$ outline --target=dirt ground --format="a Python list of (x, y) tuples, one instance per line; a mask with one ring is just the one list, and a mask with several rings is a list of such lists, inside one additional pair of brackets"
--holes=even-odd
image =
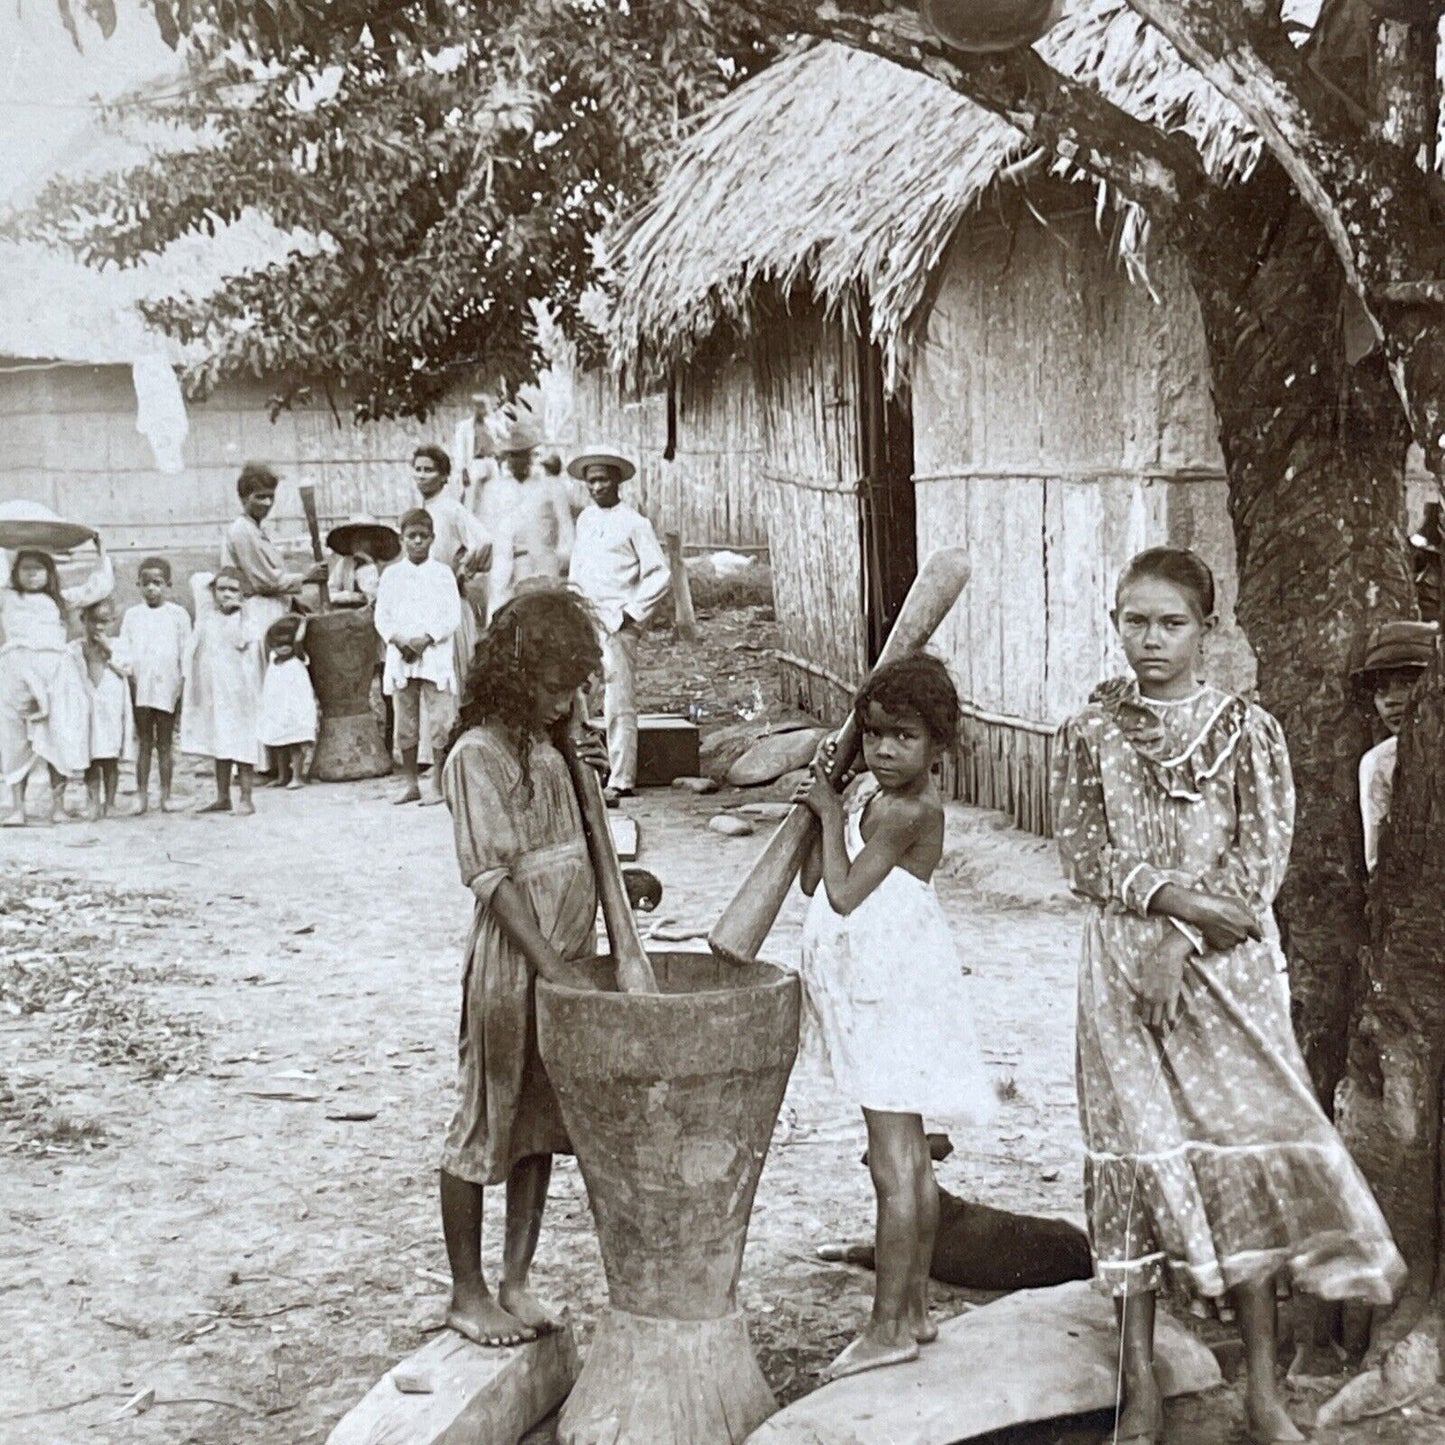
[[(383, 1371), (438, 1328), (447, 1286), (435, 1201), (435, 1160), (451, 1104), (459, 961), (471, 903), (457, 881), (445, 810), (393, 809), (388, 780), (259, 794), (256, 818), (159, 816), (36, 828), (0, 841), (0, 1326), (8, 1367), (0, 1376), (0, 1442), (298, 1445), (319, 1441)], [(1073, 976), (1079, 917), (1059, 884), (1051, 847), (978, 810), (953, 808), (940, 889), (974, 979), (980, 1038), (1009, 1099), (992, 1128), (964, 1139), (938, 1172), (946, 1188), (1005, 1207), (1078, 1217), (1081, 1156), (1072, 1079)], [(740, 1293), (766, 1375), (783, 1401), (804, 1394), (865, 1315), (871, 1277), (815, 1260), (817, 1244), (871, 1230), (861, 1121), (834, 1097), (810, 1061), (799, 1061), (759, 1190)], [(764, 838), (722, 839), (705, 825), (736, 793), (700, 799), (667, 789), (637, 799), (643, 863), (662, 876), (667, 895), (653, 922), (707, 925), (730, 895)], [(772, 673), (766, 612), (730, 611), (704, 617), (705, 647), (686, 654), (658, 636), (647, 643), (644, 697), (651, 706), (695, 707), (709, 724), (771, 707)], [(580, 1174), (566, 1159), (558, 1164), (537, 1267), (538, 1292), (568, 1308), (584, 1342), (606, 1292)], [(1236, 1397), (1227, 1389), (1176, 1410), (1168, 1437), (1178, 1445), (1238, 1440)], [(1329, 1438), (1411, 1445), (1445, 1435), (1435, 1410)], [(1098, 1419), (1008, 1436), (1016, 1445), (1100, 1439)], [(802, 905), (795, 895), (772, 934), (765, 956), (796, 958)], [(961, 1292), (939, 1290), (945, 1312), (970, 1307)], [(121, 1412), (144, 1389), (156, 1399), (143, 1413)], [(1297, 1394), (1302, 1420), (1320, 1394)]]

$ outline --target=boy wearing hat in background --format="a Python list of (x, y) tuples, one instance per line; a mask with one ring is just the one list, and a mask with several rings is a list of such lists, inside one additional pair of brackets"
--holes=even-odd
[(1380, 833), (1390, 810), (1398, 742), (1412, 688), (1434, 659), (1439, 631), (1435, 623), (1399, 621), (1380, 625), (1372, 631), (1363, 663), (1353, 671), (1356, 680), (1371, 693), (1376, 712), (1390, 736), (1364, 754), (1359, 765), (1359, 792), (1367, 868), (1372, 875), (1377, 865)]
[(613, 452), (595, 451), (576, 457), (569, 466), (569, 473), (585, 483), (592, 503), (578, 518), (570, 562), (570, 580), (590, 602), (596, 614), (603, 657), (604, 700), (610, 767), (606, 796), (610, 805), (634, 792), (637, 766), (638, 730), (635, 694), (635, 672), (638, 643), (643, 629), (669, 591), (672, 576), (651, 522), (620, 499), (620, 485), (636, 473), (632, 463)]

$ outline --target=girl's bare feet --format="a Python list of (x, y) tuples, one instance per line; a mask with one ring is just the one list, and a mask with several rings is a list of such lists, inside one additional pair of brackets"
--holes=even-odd
[(445, 1325), (479, 1345), (495, 1347), (514, 1346), (536, 1338), (536, 1331), (523, 1323), (492, 1299), (484, 1284), (479, 1280), (472, 1284), (455, 1283)]
[(824, 1371), (823, 1380), (830, 1381), (871, 1370), (913, 1361), (919, 1359), (919, 1344), (912, 1339), (904, 1338), (897, 1342), (881, 1340), (866, 1331), (844, 1349)]
[(1300, 1442), (1306, 1438), (1290, 1418), (1281, 1399), (1273, 1388), (1258, 1392), (1246, 1387), (1246, 1432), (1249, 1440), (1256, 1445), (1283, 1445), (1287, 1442)]
[(505, 1311), (537, 1335), (553, 1332), (561, 1328), (561, 1321), (545, 1307), (524, 1287), (503, 1283), (498, 1290), (498, 1302)]
[(298, 775), (294, 775), (285, 785), (286, 790), (294, 791), (302, 789), (304, 785), (302, 778)]
[(207, 814), (228, 812), (232, 811), (232, 805), (229, 798), (217, 798), (210, 803), (198, 806), (195, 810), (197, 814)]
[(1164, 1436), (1163, 1399), (1155, 1380), (1127, 1385), (1125, 1402), (1119, 1413), (1114, 1432), (1107, 1438), (1111, 1445), (1158, 1445)]
[(251, 816), (255, 814), (255, 808), (253, 802), (248, 798), (242, 798), (235, 806), (234, 811), (237, 816)]
[(395, 805), (403, 805), (420, 801), (422, 796), (419, 786), (414, 783), (409, 783), (402, 793), (393, 800)]

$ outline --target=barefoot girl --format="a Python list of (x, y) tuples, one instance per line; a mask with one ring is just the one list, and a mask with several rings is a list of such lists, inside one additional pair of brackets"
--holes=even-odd
[[(52, 704), (58, 716), (65, 712), (64, 697), (52, 697), (52, 689), (77, 682), (71, 669), (62, 667), (67, 655), (67, 622), (70, 609), (85, 606), (109, 595), (115, 586), (111, 561), (96, 537), (99, 566), (83, 584), (63, 590), (54, 557), (39, 549), (18, 549), (11, 559), (8, 577), (0, 577), (0, 771), (13, 792), (13, 808), (3, 821), (7, 827), (25, 824), (25, 794), (30, 779), (43, 761), (50, 773), (52, 822), (62, 820), (65, 777), (83, 772), (89, 762), (65, 747), (65, 730), (52, 728)], [(70, 701), (85, 710), (77, 685), (71, 685)]]
[(110, 634), (115, 615), (112, 601), (105, 598), (86, 607), (81, 614), (83, 635), (69, 646), (88, 703), (84, 720), (84, 744), (89, 760), (85, 772), (88, 817), (92, 820), (111, 817), (115, 812), (120, 760), (135, 755), (134, 723), (127, 671), (116, 640)]
[(1215, 626), (1214, 580), (1193, 552), (1161, 547), (1135, 556), (1119, 580), (1113, 619), (1134, 676), (1102, 684), (1084, 711), (1062, 728), (1054, 754), (1056, 837), (1071, 889), (1090, 903), (1078, 985), (1077, 1089), (1085, 1147), (1085, 1196), (1096, 1277), (1120, 1306), (1123, 1403), (1115, 1438), (1133, 1445), (1160, 1440), (1164, 1416), (1152, 1356), (1156, 1293), (1168, 1284), (1212, 1300), (1231, 1294), (1245, 1345), (1247, 1430), (1254, 1442), (1300, 1441), (1276, 1385), (1276, 1276), (1317, 1297), (1388, 1303), (1405, 1270), (1370, 1191), (1321, 1110), (1291, 1029), (1287, 976), (1271, 907), (1287, 868), (1295, 794), (1279, 723), (1261, 709), (1199, 680), (1201, 639)]
[[(556, 977), (566, 961), (594, 954), (597, 895), (577, 803), (558, 742), (566, 731), (575, 696), (601, 665), (594, 624), (580, 600), (558, 589), (521, 595), (500, 611), (478, 644), (441, 783), (451, 812), (462, 879), (475, 897), (475, 912), (464, 965), (459, 1053), (459, 1100), (442, 1155), (440, 1190), (443, 1228), (454, 1285), (447, 1324), (480, 1344), (507, 1345), (533, 1338), (556, 1323), (529, 1292), (527, 1283), (555, 1153), (571, 1153), (557, 1103), (537, 1052), (534, 1000), (535, 976)], [(484, 1187), (506, 1184), (506, 1206), (501, 1285), (494, 1300), (482, 1275), (481, 1238)]]
[[(259, 738), (261, 675), (257, 657), (262, 642), (243, 614), (243, 580), (238, 570), (223, 566), (212, 578), (200, 573), (191, 580), (196, 602), (196, 623), (187, 647), (184, 674), (184, 703), (181, 719), (181, 749), (186, 753), (214, 759), (216, 798), (196, 810), (201, 813), (233, 812), (246, 816), (255, 812), (252, 796), (254, 773), (264, 754)], [(233, 810), (230, 782), (235, 771), (240, 797)]]
[(808, 1016), (820, 1032), (831, 1073), (840, 1090), (861, 1107), (867, 1128), (869, 1166), (878, 1200), (875, 1297), (869, 1325), (828, 1368), (829, 1379), (912, 1359), (938, 1334), (928, 1317), (928, 1278), (940, 1208), (922, 1116), (977, 1124), (990, 1115), (994, 1100), (974, 1038), (969, 1000), (958, 954), (931, 880), (944, 850), (944, 813), (932, 769), (957, 736), (960, 706), (946, 667), (936, 659), (920, 655), (878, 670), (853, 704), (868, 770), (844, 801), (826, 781), (826, 752), (815, 765), (813, 783), (798, 794), (821, 823), (821, 835), (803, 868), (802, 886), (812, 898), (803, 939), (802, 972)]
[(264, 639), (268, 660), (262, 687), (259, 720), (259, 741), (273, 753), (277, 785), (295, 791), (303, 786), (305, 750), (316, 742), (317, 730), (317, 705), (304, 650), (305, 618), (293, 613), (270, 624)]

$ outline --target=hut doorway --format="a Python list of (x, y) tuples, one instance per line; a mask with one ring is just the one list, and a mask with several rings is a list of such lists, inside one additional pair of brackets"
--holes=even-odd
[(868, 664), (876, 661), (917, 572), (918, 562), (914, 486), (914, 457), (911, 400), (905, 391), (887, 395), (878, 348), (861, 335), (857, 337), (860, 409), (859, 455), (862, 465), (859, 488), (859, 519)]

